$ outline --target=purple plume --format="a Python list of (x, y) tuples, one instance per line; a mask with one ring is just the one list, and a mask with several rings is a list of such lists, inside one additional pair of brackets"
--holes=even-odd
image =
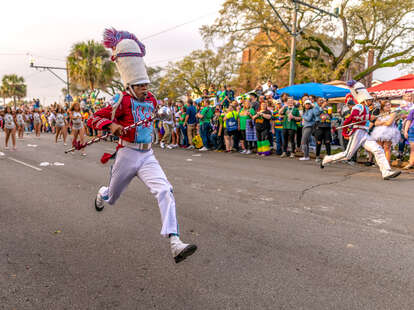
[(118, 31), (114, 28), (108, 28), (104, 30), (103, 43), (103, 45), (107, 48), (111, 48), (116, 47), (117, 44), (124, 39), (130, 39), (135, 41), (138, 45), (141, 51), (141, 57), (145, 56), (146, 52), (145, 45), (138, 40), (135, 35), (126, 31)]
[(346, 84), (348, 85), (346, 86), (352, 87), (358, 82), (354, 80), (350, 80), (349, 81), (348, 80)]

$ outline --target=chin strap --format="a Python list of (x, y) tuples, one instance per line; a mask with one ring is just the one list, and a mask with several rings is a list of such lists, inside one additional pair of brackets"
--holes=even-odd
[(131, 85), (127, 85), (127, 89), (126, 87), (127, 92), (136, 99), (137, 99), (137, 97)]

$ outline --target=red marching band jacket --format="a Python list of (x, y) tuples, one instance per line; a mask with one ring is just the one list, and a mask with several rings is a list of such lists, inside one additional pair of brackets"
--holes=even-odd
[[(147, 119), (151, 117), (153, 112), (157, 106), (157, 102), (154, 96), (149, 92), (143, 103), (138, 103), (128, 92), (123, 92), (122, 95), (118, 94), (113, 97), (110, 103), (110, 105), (95, 112), (88, 120), (87, 125), (96, 130), (108, 130), (110, 124), (115, 123), (125, 127), (133, 124), (141, 120)], [(139, 127), (138, 128), (138, 134), (144, 138), (144, 140), (138, 142), (141, 143), (151, 143), (152, 122)], [(137, 141), (136, 128), (132, 128), (124, 133), (120, 138), (121, 139), (131, 143), (137, 142)], [(102, 164), (106, 162), (111, 158), (113, 158), (115, 154), (109, 154), (105, 153), (101, 160)], [(117, 149), (121, 147), (120, 144)]]
[(347, 117), (341, 126), (345, 126), (352, 123), (357, 123), (354, 125), (344, 129), (343, 132), (343, 136), (347, 138), (349, 138), (355, 131), (359, 129), (366, 130), (368, 129), (368, 123), (371, 118), (368, 107), (361, 104), (356, 104), (352, 109), (351, 113), (348, 118)]

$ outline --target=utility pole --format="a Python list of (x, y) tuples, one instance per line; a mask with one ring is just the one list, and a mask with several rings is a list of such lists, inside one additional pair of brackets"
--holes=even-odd
[[(67, 89), (67, 98), (70, 98), (70, 92), (69, 73), (68, 65), (66, 62), (66, 67), (60, 67), (44, 66), (40, 66), (34, 65), (33, 59), (32, 61), (31, 59), (30, 66), (32, 68), (42, 70), (46, 70), (48, 71), (65, 84)], [(62, 70), (66, 71), (66, 81), (58, 75), (53, 71), (51, 70)]]
[(294, 0), (294, 7), (292, 19), (291, 43), (290, 64), (289, 85), (290, 86), (294, 84), (295, 72), (295, 68), (296, 48), (297, 26), (297, 15), (298, 5)]
[[(296, 39), (305, 29), (307, 27), (320, 16), (324, 14), (334, 17), (338, 18), (339, 9), (335, 7), (335, 14), (331, 13), (312, 5), (306, 3), (299, 0), (291, 0), (294, 4), (292, 19), (292, 24), (291, 28), (286, 24), (272, 3), (268, 0), (267, 0), (268, 4), (269, 4), (287, 32), (291, 35), (291, 44), (290, 63), (289, 86), (294, 85), (295, 71), (296, 45)], [(299, 5), (303, 5), (317, 11), (319, 12), (303, 27), (300, 27), (300, 25), (297, 25), (297, 14), (299, 7)]]

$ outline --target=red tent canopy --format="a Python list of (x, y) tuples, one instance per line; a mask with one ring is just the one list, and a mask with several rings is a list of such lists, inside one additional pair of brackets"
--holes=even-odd
[(390, 97), (401, 97), (405, 92), (414, 90), (414, 74), (410, 74), (391, 80), (367, 89), (371, 93), (375, 93), (379, 98)]

